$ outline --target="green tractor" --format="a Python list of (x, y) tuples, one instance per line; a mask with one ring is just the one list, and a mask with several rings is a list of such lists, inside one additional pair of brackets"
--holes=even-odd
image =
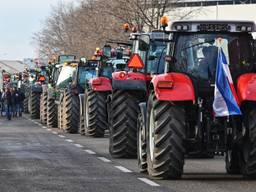
[(63, 66), (60, 72), (59, 77), (56, 84), (56, 89), (55, 102), (58, 107), (58, 127), (67, 133), (78, 133), (80, 125), (80, 117), (79, 115), (80, 111), (79, 94), (84, 92), (86, 82), (90, 79), (95, 76), (95, 65), (92, 65), (91, 62), (84, 60), (86, 59), (81, 59), (79, 62), (77, 61), (66, 62)]
[(56, 127), (58, 126), (57, 119), (57, 106), (55, 103), (55, 89), (56, 85), (61, 69), (65, 62), (73, 61), (76, 57), (73, 55), (61, 55), (59, 56), (58, 57), (57, 62), (49, 62), (48, 68), (49, 70), (49, 80), (48, 84), (43, 85), (42, 88), (42, 92), (40, 102), (40, 118), (41, 122), (51, 128)]

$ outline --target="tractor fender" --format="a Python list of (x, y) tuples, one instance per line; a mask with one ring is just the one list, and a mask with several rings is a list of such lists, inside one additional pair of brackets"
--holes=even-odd
[(256, 73), (248, 73), (240, 76), (237, 81), (237, 92), (240, 103), (242, 103), (244, 101), (256, 101)]
[[(167, 101), (190, 101), (195, 102), (195, 93), (193, 84), (191, 80), (187, 75), (180, 73), (165, 73), (167, 74), (163, 74), (154, 76), (151, 82), (152, 83), (155, 94), (158, 100)], [(159, 85), (163, 82), (168, 82), (168, 86), (161, 86)]]
[(80, 116), (83, 116), (84, 114), (84, 102), (85, 94), (79, 94), (79, 98), (80, 112)]
[(132, 72), (118, 71), (120, 72), (116, 72), (112, 73), (112, 83), (113, 89), (124, 90), (136, 90), (145, 91), (147, 90), (146, 81), (147, 83), (147, 78), (145, 75), (145, 74), (137, 72)]
[(112, 89), (111, 80), (109, 78), (105, 77), (95, 77), (97, 78), (93, 78), (89, 80), (89, 84), (93, 91), (112, 91)]

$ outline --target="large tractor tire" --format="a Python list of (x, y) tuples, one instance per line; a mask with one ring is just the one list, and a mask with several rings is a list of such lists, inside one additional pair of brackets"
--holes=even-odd
[(54, 98), (52, 98), (48, 96), (47, 99), (47, 126), (50, 128), (54, 128), (58, 127), (58, 109), (56, 103), (55, 105), (55, 101)]
[(30, 100), (30, 110), (31, 118), (34, 119), (39, 119), (40, 117), (40, 93), (32, 92), (31, 91)]
[(185, 145), (185, 112), (184, 107), (176, 105), (170, 102), (164, 101), (158, 101), (153, 92), (149, 98), (148, 104), (147, 119), (147, 154), (148, 172), (150, 176), (160, 179), (178, 179), (182, 176), (184, 163)]
[(256, 116), (256, 105), (251, 103), (250, 107), (248, 104), (246, 109), (243, 113), (243, 117), (244, 121), (243, 123), (245, 128), (246, 128), (246, 132), (244, 137), (243, 142), (241, 149), (241, 171), (244, 177), (248, 179), (256, 179), (256, 120), (255, 122)]
[(137, 155), (137, 119), (139, 111), (139, 98), (138, 93), (119, 90), (114, 90), (112, 96), (111, 116), (110, 137), (110, 141), (109, 150), (112, 157), (117, 158), (135, 158)]
[(80, 112), (79, 119), (79, 132), (81, 135), (85, 135), (85, 127), (84, 114), (85, 116), (84, 112), (85, 110), (84, 99), (84, 94), (80, 94), (79, 97)]
[(66, 133), (77, 133), (79, 128), (79, 111), (80, 113), (79, 104), (79, 97), (75, 95), (73, 95), (67, 92), (65, 92), (64, 95), (64, 99), (63, 120), (64, 126), (63, 128)]
[(61, 130), (63, 130), (63, 102), (61, 102), (61, 103), (57, 105), (57, 109), (58, 113), (57, 116), (58, 128)]
[(107, 97), (108, 93), (106, 92), (96, 92), (90, 89), (86, 89), (85, 102), (85, 113), (84, 111), (85, 131), (86, 135), (93, 137), (104, 137), (105, 131), (108, 127), (108, 123), (107, 104)]
[(23, 102), (23, 112), (25, 113), (29, 113), (28, 104), (29, 106), (29, 97), (28, 96), (26, 97), (25, 98)]
[(40, 120), (42, 124), (47, 124), (47, 92), (45, 89), (41, 95), (40, 100)]
[(146, 141), (145, 124), (143, 116), (141, 112), (140, 112), (138, 116), (137, 125), (138, 130), (137, 135), (137, 146), (138, 154), (137, 152), (138, 160), (138, 164), (139, 170), (142, 174), (143, 173), (147, 172), (147, 152)]

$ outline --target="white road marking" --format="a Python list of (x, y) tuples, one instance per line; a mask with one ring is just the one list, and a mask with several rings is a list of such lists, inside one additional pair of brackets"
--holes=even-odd
[(93, 151), (88, 149), (89, 150), (83, 150), (89, 154), (97, 154)]
[(74, 142), (74, 141), (70, 139), (66, 139), (65, 141), (72, 143)]
[(83, 146), (79, 144), (74, 144), (75, 146), (79, 148), (83, 148)]
[(47, 127), (46, 126), (42, 126), (43, 129), (47, 129)]
[(160, 185), (146, 178), (138, 178), (138, 179), (147, 184), (151, 186), (160, 186)]
[(127, 173), (131, 173), (132, 171), (122, 166), (115, 166), (115, 167), (123, 172)]
[(65, 138), (65, 136), (63, 135), (57, 135), (61, 138)]
[(47, 129), (47, 131), (53, 131), (51, 129)]
[(56, 135), (59, 134), (55, 131), (51, 132)]
[(104, 157), (96, 157), (99, 159), (104, 162), (107, 162), (108, 163), (112, 161)]

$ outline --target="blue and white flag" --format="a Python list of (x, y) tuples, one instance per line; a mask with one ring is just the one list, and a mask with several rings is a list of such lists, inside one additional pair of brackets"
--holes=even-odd
[(226, 57), (221, 47), (219, 47), (218, 54), (217, 65), (216, 76), (215, 87), (214, 98), (213, 107), (215, 114), (216, 117), (220, 117), (234, 115), (241, 115), (241, 111), (239, 107), (237, 94), (236, 93), (231, 75)]

